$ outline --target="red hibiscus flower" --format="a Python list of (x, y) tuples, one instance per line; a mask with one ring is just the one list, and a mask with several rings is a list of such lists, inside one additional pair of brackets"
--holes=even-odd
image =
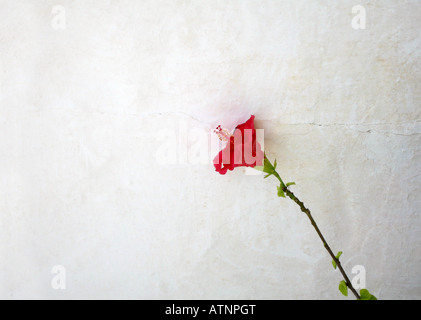
[(232, 134), (218, 126), (214, 132), (219, 136), (220, 140), (227, 142), (226, 146), (220, 151), (213, 161), (216, 171), (223, 175), (226, 174), (227, 170), (233, 170), (237, 167), (254, 167), (263, 165), (264, 154), (259, 143), (256, 140), (256, 131), (254, 125), (254, 120), (255, 116), (251, 115), (250, 119), (244, 123), (237, 126)]

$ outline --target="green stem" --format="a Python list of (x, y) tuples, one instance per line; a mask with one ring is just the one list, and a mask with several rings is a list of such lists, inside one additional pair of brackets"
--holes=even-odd
[(297, 198), (288, 188), (284, 183), (278, 173), (274, 170), (272, 174), (280, 181), (281, 187), (285, 194), (299, 206), (302, 212), (306, 214), (317, 233), (323, 244), (325, 248), (339, 269), (349, 289), (350, 289), (357, 299), (360, 299), (360, 296), (353, 286), (342, 266), (340, 262), (336, 257), (328, 244), (320, 230), (311, 214), (310, 210), (305, 207), (304, 203)]

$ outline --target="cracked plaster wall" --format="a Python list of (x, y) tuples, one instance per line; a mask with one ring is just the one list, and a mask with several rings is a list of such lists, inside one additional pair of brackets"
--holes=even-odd
[[(257, 127), (265, 130), (265, 149), (287, 181), (295, 181), (294, 190), (310, 209), (334, 251), (344, 251), (341, 260), (350, 277), (353, 266), (362, 264), (366, 271), (366, 286), (380, 299), (421, 299), (421, 200), (421, 64), (421, 1), (392, 1), (251, 1), (21, 1), (1, 0), (0, 8), (0, 298), (17, 298), (266, 299), (344, 299), (336, 289), (341, 276), (332, 269), (331, 262), (308, 221), (291, 201), (276, 198), (276, 181), (235, 171), (221, 177), (196, 154), (210, 161), (211, 129), (220, 124), (230, 129), (254, 113)], [(66, 290), (52, 289), (52, 267), (61, 264), (66, 270)], [(355, 4), (366, 8), (366, 29), (354, 30), (351, 24)], [(63, 8), (65, 16), (57, 16)]]

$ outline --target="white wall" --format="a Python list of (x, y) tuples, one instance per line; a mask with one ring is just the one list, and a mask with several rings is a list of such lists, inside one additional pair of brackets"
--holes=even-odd
[[(28, 298), (47, 299), (77, 298), (204, 299), (344, 299), (336, 288), (341, 278), (305, 216), (291, 200), (277, 198), (275, 179), (247, 175), (240, 169), (221, 177), (211, 166), (193, 156), (196, 147), (208, 161), (214, 155), (203, 153), (216, 140), (207, 136), (218, 123), (230, 129), (254, 113), (257, 127), (265, 130), (265, 149), (271, 159), (277, 158), (279, 171), (286, 181), (295, 181), (294, 192), (310, 209), (334, 251), (344, 251), (341, 260), (350, 277), (353, 266), (362, 265), (366, 271), (366, 286), (380, 299), (421, 299), (421, 176), (421, 19), (421, 1), (245, 0), (213, 1), (25, 1), (1, 0), (0, 17), (0, 297), (4, 299)], [(66, 290), (52, 288), (52, 267), (60, 265), (66, 269)], [(362, 4), (366, 12), (366, 29), (353, 29), (353, 6)]]

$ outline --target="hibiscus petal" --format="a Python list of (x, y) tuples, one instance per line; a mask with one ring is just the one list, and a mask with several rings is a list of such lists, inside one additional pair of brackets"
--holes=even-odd
[(238, 125), (226, 146), (217, 155), (214, 160), (215, 170), (221, 174), (225, 174), (228, 170), (232, 170), (237, 167), (254, 167), (257, 165), (261, 166), (263, 162), (264, 154), (259, 143), (256, 140), (256, 131), (254, 125), (254, 117), (256, 116), (252, 115), (245, 123)]

